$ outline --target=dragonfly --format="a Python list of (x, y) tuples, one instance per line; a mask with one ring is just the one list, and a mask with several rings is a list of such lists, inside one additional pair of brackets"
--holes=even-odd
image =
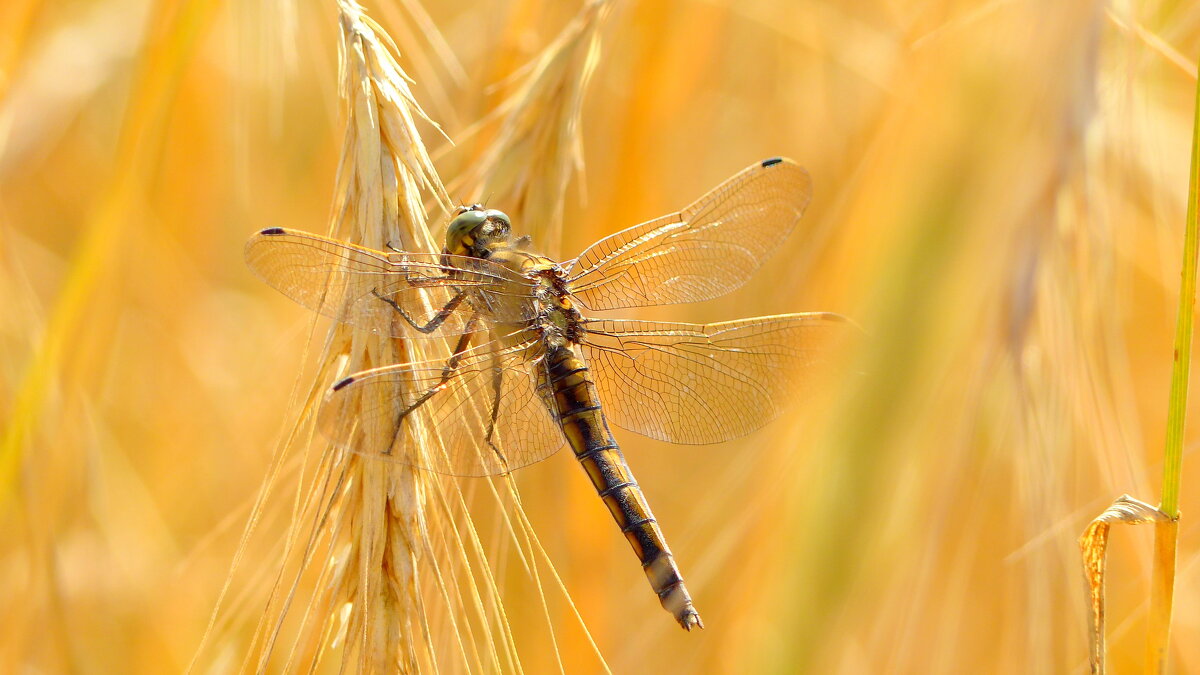
[[(788, 400), (795, 399), (851, 323), (843, 316), (826, 312), (796, 313), (701, 324), (591, 317), (590, 312), (704, 301), (740, 288), (792, 232), (812, 197), (810, 174), (790, 159), (774, 158), (752, 164), (680, 211), (619, 231), (592, 244), (575, 258), (561, 263), (534, 252), (530, 237), (514, 235), (508, 215), (478, 204), (457, 207), (448, 225), (441, 253), (377, 250), (310, 233), (275, 227), (260, 231), (245, 244), (246, 263), (262, 280), (304, 306), (357, 328), (396, 338), (446, 337), (453, 346), (445, 358), (389, 365), (350, 375), (331, 385), (318, 416), (318, 425), (337, 447), (452, 476), (497, 476), (545, 459), (568, 444), (634, 551), (660, 603), (685, 630), (704, 627), (666, 539), (611, 430), (610, 424), (656, 439), (681, 444), (713, 444), (749, 434), (779, 415)], [(436, 430), (441, 448), (405, 441), (404, 428)]]

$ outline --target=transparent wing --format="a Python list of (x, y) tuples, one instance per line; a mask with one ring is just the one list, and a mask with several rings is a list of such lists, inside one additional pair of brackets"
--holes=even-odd
[(807, 206), (812, 195), (811, 179), (805, 170), (788, 159), (773, 159), (758, 163), (738, 173), (680, 212), (637, 225), (596, 242), (578, 257), (569, 272), (571, 292), (588, 308), (598, 310), (702, 301), (720, 296), (740, 287), (792, 230)]
[[(516, 323), (528, 318), (517, 315), (525, 303), (494, 301), (500, 295), (528, 295), (531, 291), (530, 281), (496, 264), (477, 258), (436, 254), (378, 251), (313, 234), (270, 227), (254, 235), (245, 246), (245, 258), (250, 268), (264, 281), (297, 302), (320, 313), (362, 329), (397, 337), (442, 336), (466, 332), (472, 303), (483, 311), (486, 317), (497, 321)], [(412, 324), (429, 327), (428, 333), (415, 329)]]
[(805, 395), (805, 380), (835, 345), (846, 337), (852, 324), (838, 314), (810, 313), (762, 317), (710, 324), (695, 324), (622, 320), (587, 321), (584, 351), (608, 419), (622, 427), (656, 439), (685, 444), (715, 443), (748, 434), (776, 417), (788, 401)]
[(368, 457), (403, 463), (450, 475), (467, 476), (498, 475), (547, 458), (561, 447), (565, 440), (536, 384), (537, 357), (542, 353), (540, 342), (533, 340), (506, 349), (498, 340), (465, 351), (455, 366), (448, 368), (447, 361), (431, 361), (394, 365), (357, 373), (336, 384), (329, 392), (318, 419), (319, 429), (339, 446)]

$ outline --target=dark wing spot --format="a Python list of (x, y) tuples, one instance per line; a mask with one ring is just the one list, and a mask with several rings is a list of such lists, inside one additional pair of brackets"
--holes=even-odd
[(354, 377), (346, 377), (333, 385), (332, 390), (337, 391), (347, 386), (356, 380)]
[(261, 235), (278, 235), (285, 234), (285, 230), (283, 228), (275, 227), (265, 229), (260, 232)]
[(781, 157), (773, 157), (775, 158), (766, 159), (761, 162), (761, 166), (765, 168), (772, 166), (779, 163), (783, 161)]

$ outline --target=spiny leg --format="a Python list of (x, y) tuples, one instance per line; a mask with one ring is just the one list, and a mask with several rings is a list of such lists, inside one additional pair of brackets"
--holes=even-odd
[(495, 353), (492, 357), (493, 363), (492, 367), (493, 377), (493, 398), (488, 429), (485, 437), (488, 444), (506, 470), (507, 474), (508, 463), (506, 458), (494, 441), (494, 436), (501, 400), (501, 394), (504, 374), (502, 369), (496, 362)]
[[(412, 412), (440, 390), (453, 375), (470, 342), (472, 333), (468, 331), (460, 335), (454, 351), (445, 364), (439, 383), (431, 387), (404, 410), (400, 414), (401, 418)], [(468, 324), (468, 328), (472, 328), (477, 318), (473, 317)]]
[(404, 418), (422, 405), (438, 392), (443, 390), (444, 386), (454, 374), (471, 341), (473, 331), (478, 319), (478, 314), (474, 314), (468, 322), (466, 332), (460, 335), (452, 354), (447, 360), (438, 383), (428, 389), (412, 403), (403, 410), (399, 412), (397, 416), (393, 441), (393, 446), (398, 439), (402, 423)]
[(389, 305), (398, 313), (417, 331), (428, 334), (437, 329), (458, 307), (466, 297), (466, 291), (460, 291), (425, 324), (421, 325), (393, 300), (378, 293), (377, 289), (372, 289), (372, 294)]

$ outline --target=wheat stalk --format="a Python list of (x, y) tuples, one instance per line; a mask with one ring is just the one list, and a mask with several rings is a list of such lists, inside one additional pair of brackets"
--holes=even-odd
[[(402, 465), (370, 460), (328, 447), (319, 461), (298, 519), (309, 527), (294, 527), (288, 547), (299, 558), (291, 586), (278, 585), (260, 625), (256, 669), (265, 670), (277, 652), (276, 644), (302, 576), (316, 566), (318, 584), (306, 606), (303, 621), (288, 657), (287, 670), (310, 670), (333, 648), (341, 647), (342, 667), (365, 672), (416, 671), (435, 663), (428, 625), (419, 600), (418, 567), (432, 526), (426, 521), (427, 475)], [(424, 202), (428, 194), (445, 212), (450, 204), (417, 127), (419, 120), (433, 124), (415, 99), (389, 36), (352, 0), (339, 0), (341, 92), (345, 108), (346, 130), (330, 229), (333, 236), (379, 248), (390, 244), (412, 250), (437, 250), (436, 236), (429, 230)], [(344, 326), (334, 326), (326, 339), (319, 376), (304, 409), (309, 418), (319, 405), (326, 385), (341, 375), (377, 366), (432, 357), (434, 346), (355, 333)], [(408, 438), (408, 442), (425, 443), (425, 438)]]

